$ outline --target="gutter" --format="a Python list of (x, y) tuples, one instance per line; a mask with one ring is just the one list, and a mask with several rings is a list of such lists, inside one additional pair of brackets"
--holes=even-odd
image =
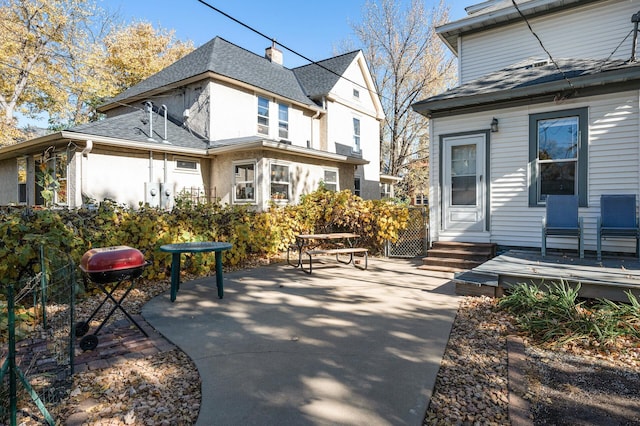
[[(552, 82), (518, 88), (507, 88), (497, 91), (466, 96), (452, 96), (444, 99), (426, 100), (415, 103), (411, 106), (415, 111), (427, 117), (444, 110), (453, 110), (482, 105), (493, 104), (521, 99), (567, 92), (572, 90), (563, 78)], [(593, 74), (583, 77), (570, 79), (575, 89), (584, 89), (621, 83), (628, 83), (637, 81), (640, 86), (640, 70), (636, 67), (620, 70)], [(635, 87), (627, 87), (629, 91)]]
[(207, 150), (207, 155), (216, 155), (234, 152), (260, 149), (282, 153), (283, 152), (298, 156), (323, 160), (335, 161), (343, 163), (361, 165), (369, 164), (370, 162), (361, 158), (353, 157), (327, 152), (309, 149), (298, 146), (265, 140), (259, 140), (246, 143), (238, 144), (232, 144), (221, 146), (212, 147)]
[[(188, 154), (201, 156), (206, 155), (206, 149), (190, 148), (180, 147), (158, 143), (140, 142), (133, 141), (68, 131), (60, 131), (24, 142), (0, 148), (0, 159), (10, 158), (14, 156), (18, 153), (30, 154), (40, 152), (42, 145), (49, 143), (56, 146), (62, 146), (67, 144), (69, 140), (82, 142), (91, 140), (94, 146), (100, 144), (137, 150), (150, 151), (150, 150), (171, 153)], [(80, 145), (81, 148), (88, 149), (86, 142)]]

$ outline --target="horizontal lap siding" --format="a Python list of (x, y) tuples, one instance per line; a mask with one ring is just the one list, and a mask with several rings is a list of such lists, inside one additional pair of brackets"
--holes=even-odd
[[(541, 39), (544, 45), (555, 59), (566, 58), (582, 59), (587, 58), (608, 58), (619, 45), (612, 59), (629, 59), (631, 51), (631, 36), (622, 42), (632, 29), (631, 16), (638, 11), (639, 3), (626, 0), (614, 1), (604, 2), (571, 9), (565, 12), (544, 16), (530, 20), (532, 28)], [(475, 34), (463, 36), (460, 48), (460, 65), (461, 82), (465, 83), (471, 80), (531, 57), (548, 58), (539, 43), (529, 30), (523, 21), (508, 26)]]
[[(590, 109), (589, 183), (589, 209), (581, 209), (581, 214), (584, 218), (585, 226), (586, 249), (595, 249), (597, 218), (600, 212), (600, 195), (605, 194), (638, 194), (640, 182), (638, 171), (640, 164), (639, 159), (638, 96), (637, 92), (628, 92), (623, 94), (600, 97), (603, 101), (593, 103)], [(633, 248), (634, 244), (629, 240), (607, 240), (603, 241), (603, 250), (615, 250), (620, 247)]]
[[(540, 247), (541, 237), (541, 221), (546, 209), (542, 207), (528, 207), (528, 184), (529, 114), (585, 107), (589, 107), (589, 118), (590, 126), (588, 188), (589, 192), (589, 208), (580, 208), (580, 215), (584, 217), (586, 232), (585, 249), (595, 251), (596, 239), (595, 227), (599, 211), (600, 194), (621, 193), (638, 193), (640, 179), (639, 175), (638, 140), (638, 97), (636, 92), (627, 92), (622, 94), (605, 95), (587, 99), (566, 102), (560, 105), (549, 104), (490, 111), (433, 120), (435, 140), (439, 141), (439, 135), (485, 130), (494, 116), (499, 119), (499, 132), (490, 134), (491, 191), (490, 208), (490, 223), (491, 241), (505, 246)], [(551, 247), (575, 248), (576, 244), (570, 239), (554, 239), (549, 242)], [(437, 181), (439, 164), (432, 164), (434, 185)], [(617, 241), (617, 247), (629, 247), (633, 244)], [(435, 160), (438, 154), (437, 147), (432, 147)], [(604, 241), (604, 248), (608, 249), (611, 243)]]

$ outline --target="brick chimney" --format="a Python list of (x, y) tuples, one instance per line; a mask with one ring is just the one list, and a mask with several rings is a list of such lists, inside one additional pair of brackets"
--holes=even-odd
[(274, 39), (271, 46), (265, 49), (265, 57), (271, 61), (271, 62), (276, 63), (280, 65), (283, 65), (283, 55), (282, 51), (276, 48), (276, 43)]

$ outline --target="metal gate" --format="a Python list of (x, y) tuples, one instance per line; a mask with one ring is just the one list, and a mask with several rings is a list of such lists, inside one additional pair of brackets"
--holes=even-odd
[(400, 257), (409, 258), (426, 255), (428, 243), (428, 216), (426, 207), (409, 207), (409, 218), (406, 230), (401, 231), (398, 239), (395, 243), (387, 242), (387, 257)]

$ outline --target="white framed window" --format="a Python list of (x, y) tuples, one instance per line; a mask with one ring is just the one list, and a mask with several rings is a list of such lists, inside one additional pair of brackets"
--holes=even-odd
[(279, 137), (284, 139), (288, 139), (289, 135), (289, 110), (288, 105), (278, 104), (278, 119)]
[(233, 192), (234, 196), (234, 202), (247, 203), (252, 203), (256, 201), (255, 189), (256, 187), (256, 162), (251, 162), (249, 163), (237, 163), (233, 165), (234, 173), (234, 188)]
[(288, 201), (290, 198), (290, 183), (289, 166), (284, 164), (272, 163), (270, 166), (270, 198), (274, 201)]
[(18, 192), (17, 197), (18, 203), (23, 204), (27, 203), (27, 157), (18, 157), (17, 160), (17, 188)]
[(354, 195), (361, 196), (361, 178), (359, 177), (355, 177), (354, 180)]
[(390, 198), (392, 197), (391, 184), (387, 183), (380, 183), (381, 194), (381, 198)]
[(48, 206), (55, 205), (67, 205), (67, 181), (68, 157), (66, 152), (56, 152), (48, 158), (44, 156), (39, 156), (35, 158), (36, 167), (35, 186), (35, 205), (44, 205)]
[(353, 151), (356, 152), (360, 152), (360, 119), (354, 117), (353, 120), (353, 144), (354, 142)]
[(199, 163), (197, 160), (176, 158), (175, 160), (176, 170), (183, 172), (198, 172), (199, 168)]
[(55, 178), (58, 184), (55, 193), (54, 203), (62, 205), (67, 205), (68, 201), (68, 191), (67, 179), (68, 161), (68, 157), (66, 152), (60, 152), (55, 155)]
[(419, 193), (415, 195), (415, 199), (414, 204), (418, 206), (421, 205), (428, 205), (428, 200), (426, 195), (422, 193)]
[(269, 100), (266, 98), (258, 96), (258, 101), (257, 126), (257, 132), (260, 134), (269, 135)]
[(187, 160), (179, 158), (177, 159), (176, 160), (176, 169), (182, 170), (186, 170), (194, 172), (198, 170), (198, 162), (194, 160)]
[(331, 191), (338, 191), (338, 169), (324, 169), (324, 178), (323, 180), (325, 188)]
[(354, 88), (353, 91), (353, 96), (354, 98), (359, 100), (360, 96), (360, 91), (358, 89)]

